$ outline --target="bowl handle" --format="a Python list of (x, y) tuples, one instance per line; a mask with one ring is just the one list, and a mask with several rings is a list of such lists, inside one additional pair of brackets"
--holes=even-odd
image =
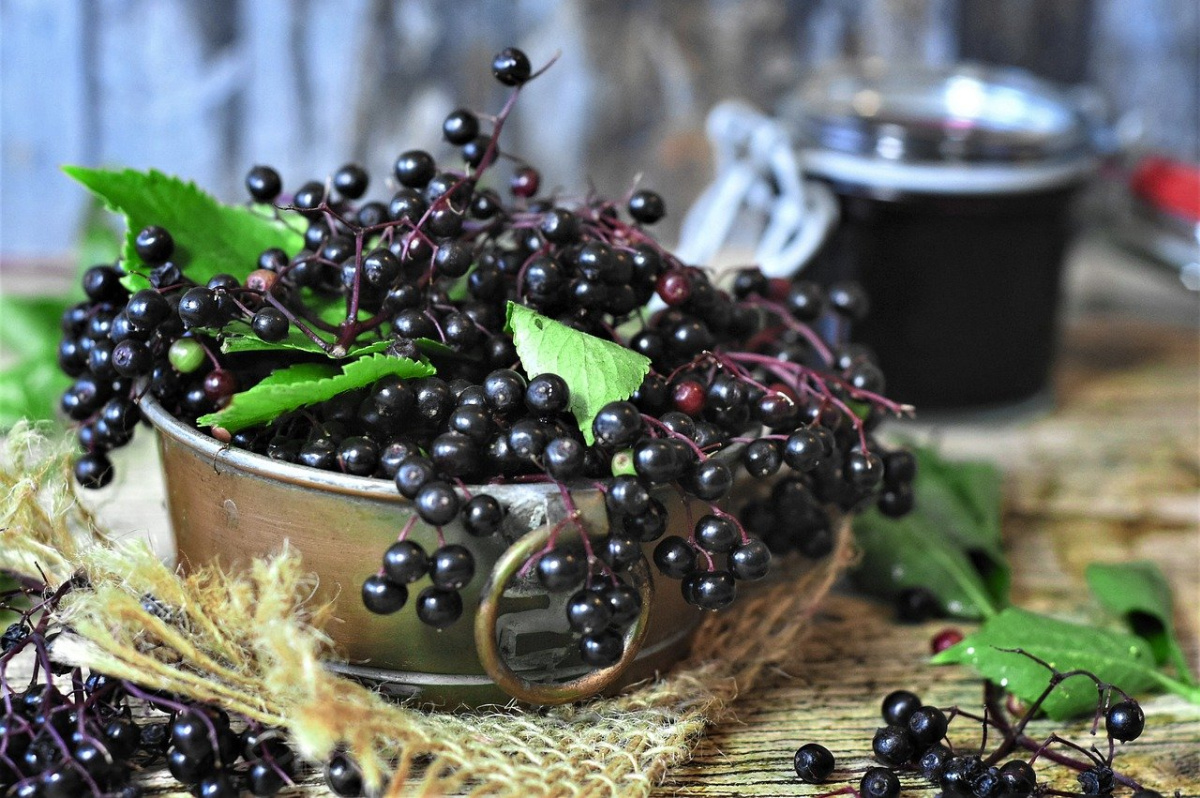
[[(599, 693), (617, 681), (635, 659), (645, 640), (653, 597), (653, 582), (645, 557), (639, 558), (630, 571), (641, 598), (640, 614), (625, 635), (623, 655), (615, 664), (591, 672), (581, 677), (562, 683), (542, 683), (532, 682), (515, 673), (507, 664), (499, 651), (496, 628), (500, 600), (509, 581), (531, 558), (545, 548), (557, 523), (548, 523), (529, 532), (512, 544), (496, 563), (482, 592), (474, 627), (475, 642), (479, 658), (488, 676), (505, 692), (519, 701), (539, 705), (555, 705), (583, 700)], [(592, 525), (585, 523), (593, 508), (589, 506), (584, 512), (576, 512), (577, 525), (592, 537)], [(602, 519), (604, 510), (602, 499), (597, 509)]]

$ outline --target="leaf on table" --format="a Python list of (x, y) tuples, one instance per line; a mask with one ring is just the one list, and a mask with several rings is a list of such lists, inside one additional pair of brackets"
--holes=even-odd
[(917, 509), (900, 519), (887, 518), (874, 508), (861, 514), (854, 522), (855, 539), (862, 558), (851, 574), (858, 587), (866, 592), (892, 601), (905, 589), (924, 588), (936, 598), (944, 612), (951, 616), (975, 620), (994, 615), (997, 609), (985, 583), (967, 555), (941, 527), (933, 524)]
[(892, 601), (903, 590), (922, 587), (934, 595), (947, 615), (975, 620), (993, 615), (1008, 602), (1010, 570), (1000, 544), (1001, 473), (989, 463), (946, 461), (930, 449), (913, 448), (918, 460), (914, 509), (901, 519), (890, 519), (874, 509), (861, 513), (853, 526), (862, 558), (852, 575), (861, 589)]
[(257, 257), (265, 249), (278, 247), (289, 253), (303, 248), (303, 235), (278, 219), (245, 207), (224, 205), (192, 183), (152, 170), (144, 172), (129, 169), (117, 171), (65, 166), (63, 171), (104, 200), (111, 209), (124, 215), (127, 227), (122, 255), (127, 274), (122, 281), (131, 291), (150, 286), (146, 275), (150, 269), (136, 255), (135, 240), (138, 232), (147, 225), (156, 224), (167, 228), (176, 243), (172, 260), (195, 282), (203, 284), (216, 274), (227, 273), (242, 279), (257, 267)]
[(992, 600), (1001, 605), (1007, 604), (1011, 581), (1011, 571), (1001, 545), (1001, 521), (1003, 477), (998, 467), (991, 462), (946, 460), (929, 447), (912, 447), (918, 463), (916, 490), (916, 506), (929, 522), (943, 530), (966, 554), (982, 577)]
[(297, 364), (272, 373), (255, 386), (233, 396), (228, 406), (216, 412), (207, 414), (196, 420), (199, 426), (221, 427), (232, 433), (248, 427), (270, 422), (284, 413), (305, 406), (325, 401), (343, 392), (370, 385), (382, 377), (392, 375), (407, 379), (430, 376), (435, 370), (425, 363), (378, 354), (373, 354), (345, 363), (341, 369), (332, 364), (316, 363)]
[(527, 375), (531, 378), (543, 373), (554, 373), (563, 378), (570, 390), (569, 408), (576, 418), (585, 439), (589, 444), (593, 443), (592, 422), (601, 407), (612, 401), (625, 400), (639, 388), (649, 370), (651, 361), (644, 356), (615, 343), (581, 332), (544, 316), (524, 306), (508, 302), (506, 330), (512, 334), (514, 345)]
[[(1049, 663), (1061, 672), (1083, 669), (1131, 694), (1142, 692), (1161, 682), (1149, 644), (1134, 635), (1071, 623), (1016, 608), (1009, 608), (982, 624), (981, 628), (960, 642), (933, 657), (933, 664), (967, 664), (983, 676), (1026, 702), (1034, 701), (1050, 683), (1050, 674), (1047, 669), (1022, 654), (999, 650), (1020, 648)], [(1095, 711), (1098, 693), (1095, 684), (1085, 676), (1073, 676), (1063, 681), (1042, 704), (1046, 714), (1057, 721)]]
[(1155, 563), (1148, 561), (1112, 564), (1094, 563), (1086, 568), (1086, 579), (1092, 593), (1109, 612), (1124, 619), (1135, 634), (1148, 642), (1158, 664), (1172, 663), (1179, 679), (1192, 686), (1195, 682), (1174, 627), (1172, 593), (1166, 578)]

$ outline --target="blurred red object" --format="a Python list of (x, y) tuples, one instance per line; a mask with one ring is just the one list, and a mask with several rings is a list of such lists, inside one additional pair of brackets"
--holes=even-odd
[(1200, 222), (1200, 165), (1153, 156), (1142, 160), (1135, 169), (1130, 182), (1133, 193), (1140, 199), (1156, 208), (1191, 222)]

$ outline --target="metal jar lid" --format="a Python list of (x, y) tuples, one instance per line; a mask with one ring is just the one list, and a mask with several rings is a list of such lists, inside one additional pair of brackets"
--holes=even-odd
[(1069, 184), (1091, 172), (1094, 162), (1088, 123), (1075, 97), (1020, 70), (963, 64), (941, 67), (903, 66), (872, 60), (837, 65), (817, 73), (783, 104), (780, 115), (792, 124), (807, 172), (835, 180), (889, 190), (931, 193), (1005, 193), (1037, 190)]

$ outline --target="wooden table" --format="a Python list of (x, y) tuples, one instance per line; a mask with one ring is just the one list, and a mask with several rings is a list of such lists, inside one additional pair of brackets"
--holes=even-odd
[[(1079, 619), (1094, 613), (1081, 575), (1087, 562), (1151, 558), (1164, 569), (1175, 591), (1178, 624), (1193, 664), (1197, 662), (1200, 633), (1200, 344), (1192, 313), (1194, 297), (1161, 290), (1130, 303), (1142, 281), (1126, 291), (1119, 271), (1116, 290), (1097, 291), (1088, 280), (1079, 281), (1076, 268), (1071, 321), (1064, 337), (1053, 408), (997, 420), (924, 421), (907, 432), (939, 443), (948, 455), (986, 457), (999, 461), (1006, 471), (1005, 539), (1014, 568), (1013, 601), (1027, 608)], [(930, 636), (952, 622), (898, 626), (887, 607), (843, 592), (830, 599), (805, 646), (788, 665), (734, 705), (734, 715), (701, 742), (692, 763), (675, 771), (657, 796), (810, 796), (854, 782), (869, 764), (870, 737), (879, 724), (878, 703), (893, 688), (911, 688), (933, 704), (980, 708), (981, 684), (964, 669), (928, 666)], [(1121, 748), (1118, 767), (1161, 792), (1200, 797), (1200, 709), (1166, 695), (1145, 700), (1148, 728), (1141, 739)], [(119, 455), (124, 488), (101, 494), (102, 515), (113, 528), (150, 536), (167, 548), (161, 492), (147, 435), (140, 444)], [(828, 746), (840, 766), (829, 788), (800, 784), (790, 763), (797, 746), (812, 741)], [(932, 792), (916, 780), (905, 778), (905, 793)], [(1066, 726), (1075, 740), (1087, 737), (1085, 722)], [(966, 743), (975, 731), (964, 726), (951, 736)], [(1062, 727), (1039, 721), (1034, 736)], [(1075, 789), (1069, 774), (1057, 787)], [(326, 794), (317, 786), (304, 794)], [(1164, 313), (1177, 323), (1162, 324)]]

